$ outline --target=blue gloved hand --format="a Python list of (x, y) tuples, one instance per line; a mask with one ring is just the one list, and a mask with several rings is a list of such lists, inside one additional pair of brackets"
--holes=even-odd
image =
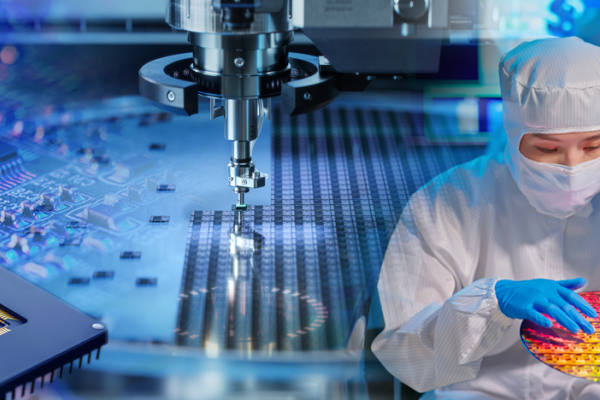
[(587, 281), (582, 278), (557, 281), (543, 279), (538, 279), (522, 281), (500, 280), (496, 283), (495, 290), (501, 312), (510, 318), (519, 319), (527, 319), (541, 326), (549, 328), (553, 323), (541, 313), (546, 314), (554, 319), (561, 325), (575, 334), (581, 329), (588, 334), (594, 334), (594, 328), (577, 310), (591, 318), (597, 318), (597, 313), (583, 298), (573, 291), (584, 286)]

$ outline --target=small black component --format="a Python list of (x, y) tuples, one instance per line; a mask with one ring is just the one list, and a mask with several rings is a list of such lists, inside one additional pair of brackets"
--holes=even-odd
[(141, 252), (139, 251), (124, 251), (126, 252), (121, 252), (120, 257), (122, 259), (137, 259), (141, 258)]
[(151, 216), (149, 221), (151, 222), (149, 223), (166, 223), (170, 222), (170, 216)]
[(106, 165), (108, 164), (110, 160), (108, 156), (107, 155), (104, 155), (100, 156), (92, 158), (91, 162), (93, 163), (97, 163), (101, 165)]
[(87, 226), (87, 222), (83, 221), (69, 221), (71, 222), (67, 223), (66, 228), (75, 229), (85, 229)]
[(136, 281), (136, 286), (156, 286), (157, 282), (157, 278), (138, 278)]
[(177, 190), (176, 189), (176, 185), (174, 184), (159, 184), (158, 186), (157, 184), (156, 190), (159, 191), (165, 192), (165, 191), (169, 192)]
[(83, 239), (83, 235), (75, 235), (73, 236), (69, 236), (63, 239), (63, 240), (60, 244), (60, 246), (80, 246)]
[(17, 158), (18, 156), (17, 149), (14, 147), (5, 143), (6, 142), (0, 142), (0, 163), (4, 164)]
[(150, 150), (165, 150), (166, 148), (166, 144), (162, 143), (151, 143), (149, 147)]
[(36, 379), (52, 373), (50, 383), (55, 372), (69, 367), (70, 363), (81, 358), (98, 351), (94, 356), (97, 358), (101, 347), (107, 343), (107, 330), (102, 324), (4, 268), (0, 268), (0, 346), (3, 361), (0, 365), (0, 396), (3, 400), (6, 394), (12, 392), (12, 398), (16, 398), (15, 391), (18, 387), (20, 393), (33, 390)]
[(71, 285), (89, 285), (90, 281), (90, 279), (88, 278), (70, 278), (68, 284)]
[(96, 271), (95, 273), (94, 271), (93, 278), (96, 279), (112, 279), (114, 276), (114, 271)]

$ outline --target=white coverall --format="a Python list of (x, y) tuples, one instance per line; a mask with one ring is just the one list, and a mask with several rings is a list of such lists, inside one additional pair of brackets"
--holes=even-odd
[(402, 382), (421, 392), (429, 391), (423, 399), (600, 399), (600, 384), (566, 375), (543, 364), (527, 352), (519, 338), (520, 320), (512, 320), (500, 312), (494, 288), (498, 279), (525, 280), (540, 278), (558, 280), (582, 277), (589, 281), (583, 290), (599, 290), (600, 283), (600, 196), (595, 197), (573, 215), (562, 219), (540, 213), (532, 206), (519, 187), (519, 143), (524, 133), (553, 133), (600, 131), (600, 49), (575, 38), (543, 40), (525, 43), (505, 55), (500, 64), (505, 126), (508, 136), (508, 144), (504, 154), (482, 157), (443, 173), (413, 195), (390, 242), (383, 264), (378, 287), (386, 324), (385, 329), (375, 340), (372, 349), (384, 366)]

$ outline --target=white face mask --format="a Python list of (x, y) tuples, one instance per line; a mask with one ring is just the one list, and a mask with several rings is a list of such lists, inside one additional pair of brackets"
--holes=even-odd
[(554, 164), (542, 163), (531, 160), (519, 153), (520, 159), (518, 164), (519, 172), (518, 186), (530, 203), (538, 212), (561, 219), (572, 216), (590, 202), (593, 197), (600, 192), (600, 158), (582, 163), (573, 167)]

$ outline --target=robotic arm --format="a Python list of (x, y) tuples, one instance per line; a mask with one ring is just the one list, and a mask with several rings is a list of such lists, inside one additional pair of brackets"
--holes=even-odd
[[(469, 22), (469, 16), (453, 13), (448, 0), (321, 0), (168, 0), (166, 22), (174, 28), (186, 31), (194, 52), (160, 59), (146, 64), (140, 71), (140, 93), (162, 108), (178, 114), (191, 115), (198, 112), (198, 95), (210, 98), (211, 119), (223, 116), (225, 120), (225, 138), (233, 142), (228, 171), (228, 184), (238, 196), (237, 208), (245, 209), (245, 194), (252, 189), (263, 187), (267, 176), (258, 171), (252, 160), (252, 150), (261, 130), (263, 119), (271, 116), (271, 98), (282, 95), (283, 112), (294, 115), (315, 111), (328, 105), (343, 91), (362, 91), (377, 77), (396, 78), (403, 73), (418, 72), (437, 72), (442, 36), (454, 21)], [(315, 57), (287, 52), (294, 38), (294, 28), (302, 28), (306, 34), (327, 57)], [(452, 0), (460, 3), (455, 10), (478, 9), (474, 0)], [(471, 25), (476, 18), (471, 15)]]

